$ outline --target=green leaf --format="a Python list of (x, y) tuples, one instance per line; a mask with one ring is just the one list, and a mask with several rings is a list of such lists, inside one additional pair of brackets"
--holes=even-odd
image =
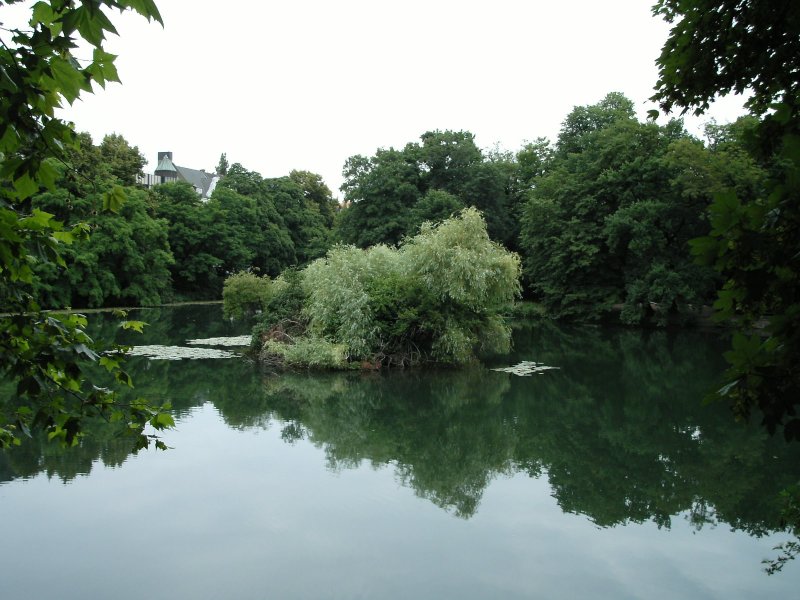
[(127, 321), (122, 321), (120, 324), (121, 327), (126, 330), (133, 330), (139, 333), (142, 333), (143, 327), (147, 325), (147, 323), (142, 321), (129, 320)]
[(127, 197), (125, 192), (121, 185), (115, 185), (112, 190), (108, 191), (103, 194), (103, 210), (117, 214), (127, 199)]
[(72, 104), (86, 86), (83, 74), (68, 61), (56, 56), (51, 59), (50, 64), (50, 71), (52, 76), (58, 87), (57, 91), (66, 99), (69, 104)]
[(26, 172), (20, 177), (14, 180), (13, 185), (18, 197), (22, 199), (28, 198), (32, 196), (38, 191), (39, 187), (38, 183), (31, 178)]
[(162, 430), (167, 428), (171, 428), (175, 427), (175, 423), (173, 418), (170, 414), (161, 412), (152, 417), (150, 420), (150, 425), (158, 430)]
[(56, 187), (56, 180), (58, 176), (58, 172), (48, 160), (41, 163), (37, 176), (40, 183), (50, 191), (54, 191)]
[(55, 17), (55, 14), (50, 4), (46, 2), (40, 1), (34, 4), (32, 8), (32, 16), (29, 24), (33, 27), (38, 23), (48, 26), (52, 24)]
[(155, 0), (128, 0), (127, 5), (140, 14), (149, 20), (152, 18), (163, 26), (164, 24), (162, 18), (154, 1)]
[(22, 218), (19, 222), (20, 226), (33, 231), (40, 231), (57, 226), (57, 222), (52, 221), (54, 215), (38, 209), (34, 209), (29, 217)]

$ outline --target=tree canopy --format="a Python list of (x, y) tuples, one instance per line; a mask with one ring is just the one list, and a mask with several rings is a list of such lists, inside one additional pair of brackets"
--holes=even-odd
[[(436, 131), (424, 132), (420, 138), (421, 143), (409, 143), (402, 149), (378, 149), (372, 158), (359, 155), (348, 158), (343, 171), (345, 179), (342, 190), (349, 207), (342, 213), (337, 228), (339, 240), (364, 248), (376, 244), (398, 244), (405, 236), (414, 235), (426, 216), (445, 218), (460, 206), (473, 206), (483, 213), (491, 239), (511, 247), (515, 245), (514, 219), (512, 215), (511, 175), (502, 163), (493, 160), (477, 147), (472, 133), (464, 131)], [(445, 192), (450, 198), (442, 205), (444, 197), (432, 192)]]
[[(632, 104), (623, 95), (612, 93), (595, 105), (575, 108), (566, 118), (554, 149), (542, 144), (524, 150), (534, 171), (528, 180), (528, 198), (522, 209), (520, 244), (526, 281), (531, 293), (556, 316), (583, 318), (600, 316), (617, 306), (625, 323), (638, 323), (652, 313), (662, 323), (672, 316), (689, 316), (710, 298), (717, 278), (712, 270), (691, 261), (688, 242), (708, 230), (704, 212), (714, 192), (730, 184), (751, 195), (759, 188), (764, 173), (747, 154), (735, 136), (712, 150), (688, 134), (680, 121), (671, 121), (663, 126), (639, 122), (632, 113)], [(728, 128), (719, 126), (716, 131), (721, 137)]]
[[(750, 93), (747, 105), (760, 121), (745, 130), (745, 144), (751, 156), (768, 173), (763, 185), (753, 197), (730, 185), (717, 193), (708, 211), (710, 232), (692, 243), (693, 251), (700, 261), (713, 267), (722, 279), (714, 306), (720, 319), (736, 321), (738, 330), (726, 357), (730, 364), (726, 384), (716, 395), (730, 399), (738, 416), (747, 417), (753, 408), (758, 408), (770, 432), (782, 425), (785, 437), (800, 440), (800, 419), (795, 411), (800, 398), (800, 252), (800, 6), (795, 2), (771, 2), (767, 0), (661, 0), (653, 9), (675, 25), (658, 61), (660, 76), (654, 97), (666, 112), (674, 107), (702, 114), (716, 95)], [(761, 333), (752, 330), (765, 317), (767, 321)]]
[(652, 10), (673, 25), (658, 61), (659, 77), (654, 98), (667, 113), (674, 107), (686, 112), (693, 109), (696, 114), (703, 114), (718, 95), (751, 93), (748, 104), (755, 114), (764, 114), (774, 102), (796, 99), (800, 93), (800, 69), (797, 64), (800, 53), (800, 6), (795, 2), (776, 2), (772, 0), (658, 0)]
[[(134, 10), (149, 20), (162, 21), (153, 0), (100, 0), (90, 3), (55, 0), (34, 3), (27, 28), (4, 29), (0, 36), (0, 226), (0, 298), (5, 314), (0, 320), (0, 374), (17, 382), (15, 396), (0, 405), (0, 447), (16, 443), (21, 435), (40, 427), (53, 439), (59, 439), (70, 445), (76, 443), (87, 418), (102, 417), (127, 423), (138, 447), (147, 446), (154, 437), (145, 433), (147, 423), (159, 430), (172, 423), (171, 417), (139, 400), (123, 405), (101, 379), (94, 385), (85, 374), (92, 364), (100, 363), (117, 382), (131, 383), (117, 355), (107, 353), (85, 333), (86, 319), (78, 314), (59, 316), (43, 313), (28, 286), (33, 283), (35, 266), (46, 263), (56, 268), (64, 267), (64, 245), (87, 237), (90, 227), (83, 222), (67, 226), (52, 214), (34, 206), (31, 199), (41, 190), (55, 192), (59, 163), (71, 169), (68, 152), (81, 144), (70, 124), (55, 116), (55, 110), (65, 103), (72, 104), (83, 92), (91, 92), (93, 82), (102, 86), (118, 79), (113, 56), (104, 50), (105, 35), (117, 33), (105, 9)], [(118, 210), (125, 197), (121, 187), (116, 185), (102, 196), (103, 209)], [(80, 60), (74, 53), (81, 42), (89, 45), (92, 60)], [(79, 179), (86, 175), (77, 169), (73, 171)]]

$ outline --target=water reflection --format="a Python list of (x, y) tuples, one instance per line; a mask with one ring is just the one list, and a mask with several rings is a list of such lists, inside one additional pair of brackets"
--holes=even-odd
[[(713, 386), (720, 371), (720, 348), (712, 339), (695, 332), (645, 332), (542, 324), (516, 331), (514, 355), (496, 358), (488, 365), (461, 370), (328, 374), (264, 374), (245, 360), (197, 361), (130, 361), (139, 396), (171, 400), (179, 417), (210, 401), (230, 428), (243, 429), (277, 426), (287, 444), (307, 440), (323, 450), (330, 469), (345, 470), (365, 462), (394, 469), (399, 481), (438, 506), (466, 519), (476, 514), (485, 491), (493, 478), (520, 473), (546, 478), (562, 511), (584, 515), (599, 527), (649, 521), (668, 528), (677, 514), (687, 515), (696, 529), (721, 523), (757, 536), (780, 529), (778, 492), (800, 478), (800, 450), (755, 428), (735, 424), (724, 406), (702, 406), (698, 400)], [(41, 473), (67, 481), (89, 472), (98, 461), (107, 466), (121, 466), (128, 456), (126, 442), (115, 438), (113, 429), (99, 425), (80, 447), (65, 452), (36, 438), (13, 452), (0, 455), (0, 483)], [(196, 308), (189, 312), (172, 311), (166, 325), (157, 320), (159, 340), (151, 333), (147, 343), (182, 343), (182, 339), (238, 334), (227, 326), (200, 330), (194, 324), (212, 321)], [(522, 360), (533, 360), (561, 368), (528, 377), (493, 371), (489, 367), (513, 365)]]

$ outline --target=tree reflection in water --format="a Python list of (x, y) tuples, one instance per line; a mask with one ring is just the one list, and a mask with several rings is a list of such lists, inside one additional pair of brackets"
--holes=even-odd
[[(130, 366), (140, 396), (171, 400), (178, 417), (210, 401), (230, 428), (247, 429), (278, 425), (287, 444), (305, 439), (323, 450), (330, 470), (346, 469), (365, 462), (393, 468), (404, 486), (459, 517), (468, 518), (478, 511), (482, 495), (493, 478), (523, 472), (533, 477), (547, 477), (553, 494), (563, 511), (583, 515), (600, 527), (650, 520), (666, 528), (677, 515), (684, 515), (695, 528), (722, 523), (757, 536), (781, 529), (779, 492), (800, 478), (800, 451), (777, 437), (771, 438), (758, 427), (736, 424), (725, 406), (703, 406), (699, 400), (714, 386), (721, 371), (720, 346), (711, 337), (692, 331), (654, 331), (558, 326), (546, 323), (516, 330), (514, 355), (459, 370), (318, 374), (307, 373), (263, 374), (245, 360), (193, 361), (132, 361)], [(108, 466), (120, 466), (129, 454), (126, 446), (107, 425), (100, 425), (79, 447), (64, 451), (37, 438), (0, 458), (0, 482), (42, 473), (67, 481), (90, 470), (97, 460)], [(488, 367), (513, 365), (522, 360), (533, 360), (561, 368), (526, 377), (493, 371)]]

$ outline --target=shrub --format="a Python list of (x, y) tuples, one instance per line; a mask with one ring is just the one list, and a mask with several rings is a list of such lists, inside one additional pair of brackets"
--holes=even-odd
[(276, 340), (267, 340), (261, 353), (269, 357), (281, 357), (287, 364), (315, 368), (341, 369), (347, 367), (346, 347), (315, 336), (309, 336), (298, 339), (293, 343), (288, 343)]
[(303, 313), (303, 309), (306, 299), (306, 295), (302, 288), (300, 274), (296, 269), (292, 268), (286, 270), (272, 282), (272, 294), (252, 332), (252, 348), (257, 354), (268, 337), (279, 329), (293, 337), (298, 337), (304, 333), (307, 323)]
[[(424, 223), (419, 235), (409, 239), (398, 249), (380, 245), (364, 250), (340, 245), (329, 251), (326, 257), (313, 262), (300, 273), (302, 294), (297, 291), (297, 284), (287, 284), (286, 291), (294, 285), (293, 302), (282, 301), (280, 314), (268, 308), (255, 340), (267, 355), (274, 354), (287, 363), (320, 366), (337, 366), (340, 348), (344, 360), (404, 366), (421, 362), (462, 363), (473, 359), (477, 352), (504, 352), (510, 348), (510, 329), (503, 320), (519, 293), (520, 258), (489, 239), (483, 218), (477, 210), (470, 208), (439, 224)], [(286, 335), (285, 322), (275, 321), (277, 316), (303, 326)]]
[(242, 271), (227, 278), (224, 283), (223, 290), (223, 313), (226, 318), (240, 319), (246, 316), (264, 310), (272, 294), (271, 279), (267, 276), (260, 277), (252, 272)]

